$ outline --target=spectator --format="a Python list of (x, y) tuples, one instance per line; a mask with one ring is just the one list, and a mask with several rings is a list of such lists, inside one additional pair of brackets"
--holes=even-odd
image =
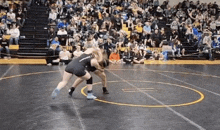
[(68, 24), (68, 23), (65, 18), (63, 21), (58, 24), (58, 29), (62, 28), (63, 26), (63, 28), (67, 28)]
[(3, 0), (2, 3), (2, 8), (8, 11), (9, 11), (9, 2), (7, 0)]
[(143, 28), (143, 34), (147, 40), (148, 38), (149, 40), (151, 33), (152, 35), (151, 31), (151, 27), (149, 22), (146, 22), (144, 27)]
[(7, 19), (12, 22), (16, 22), (16, 16), (14, 12), (13, 14), (13, 10), (10, 10), (7, 14)]
[(6, 40), (5, 35), (2, 35), (2, 38), (0, 38), (0, 59), (1, 57), (1, 52), (4, 50), (6, 50), (7, 56), (8, 59), (12, 58), (10, 56), (9, 43), (7, 39)]
[(125, 49), (122, 57), (123, 59), (123, 63), (130, 64), (133, 62), (133, 52), (128, 49)]
[(109, 62), (115, 64), (117, 64), (121, 62), (119, 53), (118, 52), (115, 48), (114, 51), (110, 54), (109, 58)]
[(12, 27), (13, 28), (9, 30), (9, 34), (11, 35), (9, 40), (9, 44), (12, 45), (13, 44), (13, 40), (14, 40), (16, 45), (18, 45), (19, 38), (20, 36), (20, 32), (18, 28), (17, 26), (16, 28), (16, 24), (13, 24)]
[(23, 12), (21, 11), (23, 10), (19, 10), (16, 16), (17, 22), (17, 23), (20, 27), (24, 27), (23, 26), (25, 22), (25, 16)]
[(171, 24), (171, 28), (172, 30), (176, 30), (176, 32), (179, 28), (180, 22), (179, 24), (179, 19), (177, 17)]
[(0, 35), (6, 34), (6, 33), (8, 29), (6, 22), (5, 24), (5, 19), (2, 19), (0, 25)]
[(71, 60), (71, 53), (68, 51), (67, 51), (66, 47), (62, 47), (64, 48), (59, 52), (60, 63), (63, 64), (68, 64)]
[(49, 31), (48, 29), (48, 39), (49, 37), (47, 46), (49, 46), (53, 39), (54, 39), (56, 35), (55, 31), (53, 27), (50, 27)]
[(213, 49), (219, 49), (220, 47), (220, 41), (216, 38), (218, 37), (214, 37), (214, 41), (213, 39), (211, 46)]
[(106, 42), (104, 44), (104, 49), (107, 54), (108, 59), (110, 55), (113, 47), (112, 41), (109, 37)]
[(48, 17), (49, 23), (55, 22), (56, 24), (57, 22), (57, 12), (56, 14), (55, 10), (52, 9), (50, 13), (49, 14), (49, 19)]
[(175, 58), (176, 55), (174, 54), (177, 53), (177, 57), (181, 57), (181, 51), (183, 56), (184, 54), (185, 56), (185, 50), (186, 49), (182, 48), (182, 45), (179, 39), (176, 39), (172, 47), (172, 54)]
[(203, 43), (200, 47), (200, 54), (202, 50), (203, 52), (204, 53), (208, 53), (209, 55), (209, 60), (213, 60), (212, 53), (212, 49), (211, 48), (212, 42), (210, 34), (206, 33), (204, 38), (203, 39)]
[(60, 47), (60, 43), (58, 37), (55, 37), (53, 41), (52, 40), (51, 45), (53, 49), (56, 48), (55, 50), (57, 51), (61, 51)]
[(144, 51), (138, 50), (139, 49), (134, 49), (134, 55), (133, 62), (136, 64), (144, 64), (145, 58), (144, 59), (145, 56)]
[(161, 35), (158, 29), (156, 29), (154, 33), (153, 33), (151, 37), (153, 42), (153, 46), (155, 47), (159, 47), (160, 43), (161, 43), (162, 39)]
[(220, 15), (216, 21), (216, 29), (218, 30), (218, 34), (220, 34)]
[(73, 52), (73, 56), (76, 57), (78, 57), (84, 53), (81, 51), (81, 47), (80, 46), (76, 46), (76, 50)]
[(58, 30), (57, 35), (67, 35), (67, 32), (64, 27), (61, 27), (59, 31)]

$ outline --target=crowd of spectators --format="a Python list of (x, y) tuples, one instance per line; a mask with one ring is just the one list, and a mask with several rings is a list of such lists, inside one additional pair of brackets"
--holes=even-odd
[[(48, 21), (49, 25), (48, 34), (48, 45), (50, 45), (51, 50), (48, 54), (50, 55), (59, 53), (64, 50), (62, 46), (72, 46), (72, 52), (76, 51), (79, 45), (81, 51), (93, 46), (103, 48), (109, 57), (115, 53), (119, 54), (121, 63), (130, 61), (134, 63), (142, 63), (143, 59), (157, 59), (166, 60), (168, 53), (171, 53), (173, 57), (180, 57), (185, 54), (186, 46), (194, 47), (199, 54), (208, 53), (211, 60), (213, 59), (213, 50), (219, 50), (220, 21), (219, 6), (216, 2), (204, 3), (197, 1), (184, 0), (175, 5), (171, 6), (169, 0), (166, 0), (161, 3), (157, 0), (34, 0), (38, 5), (40, 4), (49, 7), (49, 16)], [(10, 43), (18, 44), (19, 34), (20, 34), (19, 30), (23, 25), (25, 21), (25, 13), (23, 13), (27, 4), (21, 1), (16, 3), (12, 0), (10, 4), (5, 0), (0, 2), (1, 13), (0, 14), (1, 23), (0, 34), (11, 34)], [(89, 38), (93, 38), (92, 42), (87, 42)], [(150, 48), (164, 48), (153, 50)]]
[(11, 0), (9, 1), (5, 0), (1, 0), (0, 3), (0, 54), (3, 50), (7, 50), (6, 51), (8, 58), (10, 58), (10, 54), (9, 45), (16, 44), (14, 45), (18, 45), (19, 44), (20, 32), (20, 27), (21, 29), (24, 25), (26, 17), (26, 14), (25, 16), (27, 9), (28, 1), (17, 1)]
[[(220, 21), (219, 5), (214, 2), (206, 3), (202, 3), (199, 1), (195, 2), (187, 0), (184, 0), (176, 5), (170, 6), (169, 0), (166, 0), (161, 3), (157, 0), (97, 0), (86, 0), (82, 1), (78, 0), (48, 0), (46, 5), (50, 7), (49, 19), (48, 20), (50, 26), (49, 33), (49, 42), (54, 45), (54, 39), (58, 39), (60, 45), (65, 46), (73, 46), (73, 53), (79, 45), (82, 51), (87, 48), (92, 46), (96, 46), (104, 49), (113, 63), (118, 63), (119, 60), (125, 63), (143, 63), (143, 59), (158, 59), (162, 60), (167, 59), (167, 53), (171, 52), (172, 57), (180, 57), (185, 54), (185, 50), (184, 46), (189, 46), (194, 47), (199, 54), (208, 53), (211, 61), (212, 57), (213, 49), (219, 49)], [(92, 43), (88, 43), (87, 39), (92, 37), (93, 39)], [(153, 50), (148, 48), (168, 48), (166, 49), (157, 49)], [(66, 40), (61, 40), (65, 37)], [(120, 56), (118, 60), (118, 55)]]

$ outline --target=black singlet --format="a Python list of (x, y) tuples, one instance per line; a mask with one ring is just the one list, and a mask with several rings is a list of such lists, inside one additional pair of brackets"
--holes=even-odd
[(67, 66), (65, 70), (66, 72), (74, 74), (79, 77), (84, 76), (86, 73), (86, 68), (87, 66), (91, 66), (91, 59), (93, 58), (92, 54), (82, 54), (82, 55), (78, 57), (73, 59)]

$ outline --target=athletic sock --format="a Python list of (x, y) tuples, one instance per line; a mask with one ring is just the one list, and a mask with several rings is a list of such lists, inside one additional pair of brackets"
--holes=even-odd
[(105, 94), (109, 94), (109, 93), (106, 87), (103, 87), (103, 93)]
[(72, 96), (73, 91), (74, 93), (75, 87), (71, 87), (69, 90), (69, 95)]

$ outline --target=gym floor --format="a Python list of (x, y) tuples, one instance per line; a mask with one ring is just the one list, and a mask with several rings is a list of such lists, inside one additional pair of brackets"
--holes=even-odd
[(102, 94), (102, 86), (99, 78), (93, 74), (94, 83), (93, 90), (98, 99), (94, 100), (87, 100), (85, 96), (86, 92), (85, 82), (80, 85), (73, 94), (73, 97), (68, 97), (68, 89), (74, 81), (75, 76), (71, 79), (66, 88), (62, 89), (60, 95), (54, 100), (50, 97), (53, 90), (61, 80), (63, 71), (66, 66), (25, 65), (0, 65), (0, 101), (1, 105), (0, 110), (0, 129), (3, 130), (91, 130), (205, 130), (220, 130), (220, 91), (219, 87), (220, 81), (220, 65), (110, 65), (105, 71), (108, 82), (108, 89), (111, 94), (105, 95)]

